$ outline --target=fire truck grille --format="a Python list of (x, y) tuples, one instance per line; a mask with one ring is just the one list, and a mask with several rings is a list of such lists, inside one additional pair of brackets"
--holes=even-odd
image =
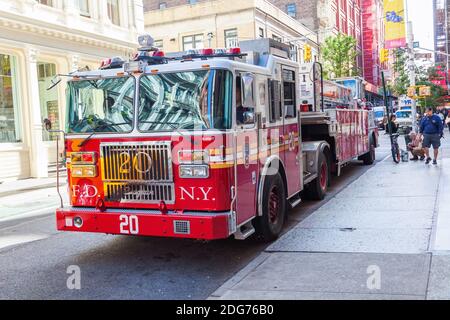
[(143, 143), (105, 144), (101, 144), (101, 155), (103, 163), (103, 178), (105, 182), (140, 182), (144, 183), (155, 182), (173, 182), (172, 164), (170, 142), (141, 142)]
[(109, 202), (132, 203), (159, 203), (160, 201), (164, 201), (169, 204), (174, 204), (174, 184), (138, 184), (116, 183), (105, 183), (105, 200)]
[(107, 143), (101, 144), (100, 148), (102, 163), (102, 177), (104, 182), (105, 198), (106, 202), (137, 203), (160, 203), (162, 200), (169, 204), (173, 204), (175, 200), (172, 167), (171, 142), (141, 142), (139, 143)]

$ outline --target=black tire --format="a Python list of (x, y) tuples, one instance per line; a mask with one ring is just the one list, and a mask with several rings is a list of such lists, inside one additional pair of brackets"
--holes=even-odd
[(282, 231), (285, 223), (286, 215), (286, 192), (285, 185), (281, 176), (278, 172), (276, 175), (268, 176), (265, 179), (263, 191), (262, 216), (256, 218), (254, 225), (258, 236), (261, 240), (269, 242), (278, 238)]
[(319, 154), (318, 173), (318, 177), (306, 186), (305, 190), (305, 194), (307, 198), (311, 200), (315, 200), (319, 201), (324, 199), (326, 195), (328, 188), (330, 179), (329, 170), (329, 164), (326, 157), (324, 153)]
[(401, 156), (399, 147), (397, 146), (393, 146), (392, 149), (392, 155), (393, 161), (397, 164), (399, 164), (401, 160)]
[(376, 157), (375, 145), (373, 141), (371, 141), (370, 144), (370, 151), (362, 156), (361, 157), (360, 159), (363, 161), (364, 165), (373, 165), (375, 161)]

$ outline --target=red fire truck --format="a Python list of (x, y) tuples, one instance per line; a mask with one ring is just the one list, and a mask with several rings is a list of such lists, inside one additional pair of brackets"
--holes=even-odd
[[(70, 206), (56, 210), (57, 229), (61, 231), (186, 238), (211, 240), (228, 238), (245, 239), (254, 233), (267, 240), (273, 240), (281, 233), (289, 206), (297, 206), (303, 197), (320, 200), (325, 197), (332, 172), (339, 173), (341, 167), (351, 159), (359, 157), (367, 164), (373, 163), (377, 137), (368, 125), (367, 110), (337, 109), (320, 110), (324, 105), (320, 96), (311, 111), (300, 112), (303, 71), (299, 64), (289, 59), (290, 48), (266, 38), (242, 43), (242, 49), (218, 50), (206, 49), (169, 57), (154, 48), (151, 37), (142, 35), (139, 40), (141, 47), (134, 58), (126, 62), (119, 58), (104, 60), (99, 70), (75, 72), (69, 75), (67, 94), (67, 123), (64, 135)], [(314, 86), (322, 80), (317, 72), (312, 75)]]

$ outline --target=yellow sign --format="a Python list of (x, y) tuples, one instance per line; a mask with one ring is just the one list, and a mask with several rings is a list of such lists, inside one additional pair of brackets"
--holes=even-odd
[(380, 61), (381, 63), (388, 62), (389, 60), (389, 50), (387, 49), (381, 49), (380, 56)]
[(384, 6), (385, 28), (385, 49), (393, 49), (406, 46), (406, 32), (405, 17), (404, 0), (384, 0)]
[(423, 86), (425, 87), (420, 87), (419, 90), (419, 96), (423, 97), (430, 96), (431, 96), (431, 87), (427, 86)]

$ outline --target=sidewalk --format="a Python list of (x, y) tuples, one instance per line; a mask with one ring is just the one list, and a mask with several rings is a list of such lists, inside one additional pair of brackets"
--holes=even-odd
[[(427, 166), (422, 162), (411, 162), (395, 165), (390, 158), (376, 165), (319, 209), (267, 248), (263, 253), (215, 292), (210, 299), (419, 299), (450, 299), (450, 167), (450, 137), (447, 131), (442, 156), (438, 166)], [(374, 278), (379, 285), (372, 286)]]
[[(46, 178), (44, 179), (29, 179), (13, 181), (8, 181), (0, 184), (0, 222), (32, 216), (36, 216), (48, 213), (60, 206), (60, 201), (56, 189), (56, 178)], [(60, 184), (62, 193), (66, 194), (65, 178), (61, 178)], [(64, 196), (66, 202), (67, 196)]]
[[(0, 198), (14, 194), (23, 192), (36, 190), (40, 189), (56, 187), (56, 183), (57, 179), (55, 178), (48, 178), (34, 179), (30, 178), (30, 179), (17, 180), (13, 181), (6, 181), (0, 184)], [(65, 178), (61, 178), (60, 184), (65, 183)]]

